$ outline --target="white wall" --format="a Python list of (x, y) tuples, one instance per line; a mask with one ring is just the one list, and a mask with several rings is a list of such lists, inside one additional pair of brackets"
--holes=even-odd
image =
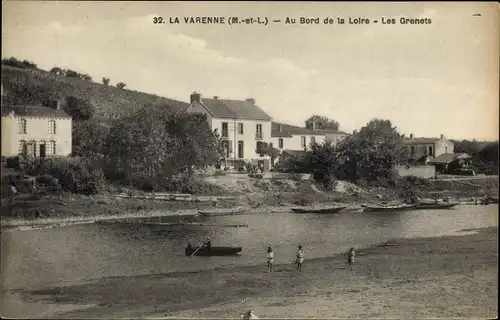
[[(218, 118), (211, 118), (212, 130), (217, 128), (219, 133), (222, 135), (222, 122), (228, 122), (228, 140), (231, 141), (233, 153), (229, 155), (231, 159), (238, 159), (238, 141), (243, 141), (243, 159), (247, 161), (254, 159), (265, 159), (268, 157), (261, 157), (255, 153), (257, 146), (257, 141), (267, 142), (271, 142), (271, 121), (255, 120), (239, 120)], [(256, 140), (256, 124), (262, 124), (262, 140)], [(239, 134), (238, 130), (238, 123), (243, 123), (243, 134)]]
[[(27, 125), (27, 134), (19, 133), (19, 120), (22, 118), (15, 116), (3, 116), (1, 120), (2, 129), (1, 130), (2, 156), (14, 156), (20, 153), (20, 144), (21, 140), (28, 141), (36, 141), (36, 155), (39, 156), (39, 146), (41, 142), (46, 142), (46, 156), (53, 155), (50, 146), (50, 141), (55, 141), (56, 146), (55, 151), (55, 155), (60, 156), (69, 156), (72, 151), (72, 122), (71, 118), (51, 118), (29, 117), (25, 117)], [(55, 120), (56, 124), (56, 133), (51, 135), (49, 128), (49, 120)]]
[(324, 143), (326, 139), (324, 135), (293, 135), (292, 137), (288, 137), (280, 138), (283, 139), (283, 148), (279, 148), (279, 137), (272, 137), (270, 141), (272, 142), (274, 147), (283, 150), (293, 150), (300, 151), (304, 150), (302, 143), (301, 137), (306, 137), (306, 147), (308, 150), (311, 142), (311, 138), (313, 137), (315, 138), (315, 142), (319, 144)]

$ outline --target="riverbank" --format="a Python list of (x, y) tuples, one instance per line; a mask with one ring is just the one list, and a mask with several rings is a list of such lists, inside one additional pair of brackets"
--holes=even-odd
[[(364, 190), (351, 184), (339, 181), (334, 191), (321, 191), (309, 182), (286, 180), (274, 180), (252, 179), (245, 175), (234, 177), (215, 177), (210, 182), (227, 191), (227, 195), (218, 197), (217, 201), (167, 201), (159, 199), (137, 198), (125, 198), (119, 194), (109, 193), (89, 196), (72, 194), (48, 195), (38, 195), (22, 194), (12, 199), (2, 198), (2, 228), (13, 227), (63, 226), (67, 225), (119, 219), (155, 217), (170, 217), (175, 220), (182, 220), (191, 215), (196, 215), (198, 210), (218, 208), (241, 208), (249, 212), (285, 212), (294, 207), (304, 205), (327, 206), (344, 206), (351, 211), (360, 210), (362, 204), (388, 202), (397, 202), (402, 200), (393, 189), (376, 188), (369, 190)], [(476, 197), (488, 195), (498, 197), (498, 178), (489, 178), (475, 179), (472, 184), (459, 181), (431, 181), (429, 185), (414, 187), (421, 198), (451, 198), (455, 202), (473, 203)]]
[(55, 287), (32, 291), (12, 291), (5, 294), (2, 303), (4, 316), (35, 317), (42, 314), (47, 317), (72, 318), (114, 317), (195, 318), (236, 318), (245, 311), (252, 310), (261, 318), (311, 318), (315, 317), (354, 318), (403, 318), (468, 317), (493, 318), (497, 314), (498, 282), (497, 243), (498, 227), (478, 230), (466, 230), (463, 236), (394, 240), (383, 245), (357, 251), (356, 269), (349, 272), (343, 256), (321, 259), (307, 260), (307, 247), (304, 272), (297, 272), (291, 263), (292, 257), (276, 257), (277, 263), (274, 273), (267, 273), (265, 265), (227, 268), (190, 273), (176, 273), (127, 277), (113, 277), (84, 282), (65, 284)]

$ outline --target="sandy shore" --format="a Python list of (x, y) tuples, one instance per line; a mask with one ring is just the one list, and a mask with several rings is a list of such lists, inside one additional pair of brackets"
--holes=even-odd
[[(329, 318), (392, 318), (469, 317), (491, 318), (497, 315), (498, 301), (497, 227), (466, 233), (462, 236), (396, 240), (384, 245), (358, 251), (355, 271), (347, 270), (344, 256), (321, 259), (306, 260), (304, 272), (296, 272), (292, 264), (277, 264), (274, 273), (267, 273), (264, 265), (211, 270), (194, 273), (177, 273), (131, 277), (104, 278), (91, 282), (74, 283), (33, 291), (18, 291), (4, 293), (2, 304), (2, 316), (29, 317), (91, 318), (96, 317), (200, 318), (237, 318), (242, 312), (252, 309), (261, 318)], [(284, 258), (276, 257), (278, 261), (291, 261), (293, 257)]]

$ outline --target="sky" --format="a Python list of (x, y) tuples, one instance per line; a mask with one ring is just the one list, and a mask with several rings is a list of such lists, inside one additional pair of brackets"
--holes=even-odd
[[(188, 102), (190, 94), (196, 90), (206, 97), (218, 96), (222, 98), (241, 100), (252, 97), (261, 108), (277, 121), (301, 126), (312, 113), (338, 120), (341, 130), (349, 132), (358, 129), (374, 118), (390, 119), (402, 133), (425, 137), (437, 137), (441, 134), (456, 139), (498, 140), (499, 114), (499, 7), (497, 3), (438, 2), (356, 2), (156, 2), (2, 1), (2, 58), (12, 57), (31, 60), (46, 70), (56, 66), (88, 74), (98, 81), (103, 77), (111, 78), (111, 83), (125, 82), (128, 88)], [(272, 23), (266, 25), (250, 24), (228, 25), (227, 18), (232, 16), (277, 19), (296, 18), (296, 24)], [(226, 24), (185, 24), (182, 19), (195, 16), (226, 17)], [(409, 25), (400, 23), (400, 17), (431, 19), (431, 24)], [(300, 17), (320, 18), (320, 24), (308, 25), (298, 23)], [(347, 24), (323, 24), (326, 17), (336, 19), (342, 16)], [(348, 19), (363, 18), (370, 19), (370, 24), (348, 24)], [(167, 24), (153, 24), (153, 17), (162, 16)], [(381, 24), (382, 19), (396, 18), (396, 24)], [(170, 24), (169, 20), (177, 17), (182, 21), (178, 24)]]

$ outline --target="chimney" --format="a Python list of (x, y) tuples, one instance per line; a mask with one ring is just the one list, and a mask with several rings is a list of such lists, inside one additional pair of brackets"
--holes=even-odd
[(255, 99), (253, 98), (247, 98), (245, 101), (250, 103), (254, 105), (255, 105)]
[(282, 124), (279, 124), (279, 132), (282, 132), (283, 127)]
[(62, 106), (61, 99), (57, 99), (56, 102), (56, 110), (61, 110)]
[(441, 134), (440, 137), (441, 140), (444, 140), (445, 139), (444, 134)]
[(202, 98), (201, 94), (195, 91), (191, 94), (190, 99), (190, 103), (192, 103), (196, 101), (201, 103), (202, 99)]
[(312, 120), (312, 130), (315, 131), (316, 129), (316, 124), (315, 120)]
[(213, 98), (214, 100), (218, 100), (219, 98), (219, 96), (214, 96)]
[(353, 135), (356, 134), (357, 134), (357, 130), (355, 128), (353, 131)]
[(410, 134), (410, 139), (413, 139), (414, 137), (413, 133)]

